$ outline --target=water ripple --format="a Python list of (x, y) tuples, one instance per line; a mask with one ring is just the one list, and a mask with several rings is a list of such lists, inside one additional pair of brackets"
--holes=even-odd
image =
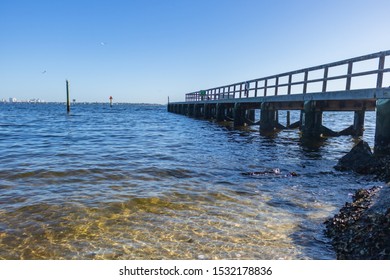
[[(350, 192), (370, 183), (351, 174), (332, 171), (337, 159), (352, 147), (355, 140), (349, 137), (327, 139), (316, 145), (302, 142), (296, 130), (285, 130), (275, 135), (261, 136), (257, 126), (235, 130), (230, 124), (219, 124), (167, 113), (164, 106), (117, 105), (112, 107), (102, 104), (86, 105), (76, 104), (69, 115), (65, 113), (63, 104), (0, 104), (0, 259), (281, 259), (331, 259), (335, 257), (323, 232), (323, 221), (342, 205)], [(332, 113), (325, 121), (330, 128), (340, 130), (349, 125), (348, 118)], [(372, 136), (372, 116), (367, 113), (367, 136)], [(275, 169), (279, 170), (278, 174), (247, 175)], [(287, 176), (295, 171), (299, 176)]]

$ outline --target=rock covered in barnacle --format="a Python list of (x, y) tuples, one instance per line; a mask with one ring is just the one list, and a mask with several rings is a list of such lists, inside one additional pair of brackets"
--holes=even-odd
[(390, 199), (390, 187), (382, 188), (374, 187), (367, 190), (361, 189), (356, 192), (351, 203), (346, 203), (339, 213), (332, 218), (325, 222), (326, 226), (326, 233), (332, 240), (332, 244), (336, 252), (338, 259), (390, 259)]
[(342, 171), (347, 170), (352, 170), (361, 174), (371, 174), (378, 179), (382, 181), (388, 182), (388, 186), (382, 188), (376, 187), (366, 190), (358, 190), (353, 197), (352, 203), (346, 203), (339, 213), (332, 218), (325, 222), (326, 226), (326, 234), (330, 237), (338, 259), (390, 259), (390, 155), (386, 156), (373, 154), (367, 142), (361, 141), (347, 154), (340, 159), (335, 169)]

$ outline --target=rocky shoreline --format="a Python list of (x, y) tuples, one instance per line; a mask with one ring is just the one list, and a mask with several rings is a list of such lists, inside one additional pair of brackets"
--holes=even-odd
[[(363, 260), (386, 260), (390, 259), (390, 188), (389, 183), (383, 187), (374, 187), (370, 189), (361, 189), (357, 190), (353, 197), (353, 201), (345, 204), (336, 215), (325, 222), (327, 236), (330, 237), (338, 259)], [(372, 174), (377, 179), (383, 182), (390, 182), (390, 157), (378, 157), (373, 154), (368, 144), (361, 140), (348, 154), (341, 158), (335, 168), (342, 171), (351, 170), (360, 174)]]

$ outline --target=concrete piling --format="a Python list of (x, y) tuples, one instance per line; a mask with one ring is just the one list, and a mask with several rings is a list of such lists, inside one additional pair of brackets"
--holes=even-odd
[(260, 121), (260, 131), (263, 132), (270, 132), (276, 130), (274, 129), (284, 128), (283, 126), (279, 124), (278, 119), (278, 111), (273, 108), (270, 103), (265, 102), (261, 104)]
[(244, 109), (240, 103), (235, 103), (234, 108), (234, 126), (243, 126), (245, 123), (245, 114), (246, 110)]
[(193, 109), (193, 117), (197, 118), (201, 117), (202, 113), (202, 105), (200, 104), (194, 104)]
[(255, 110), (251, 109), (249, 110), (247, 110), (246, 113), (246, 119), (251, 123), (255, 123)]
[(221, 122), (225, 120), (225, 106), (223, 104), (219, 103), (216, 106), (216, 120), (219, 122)]
[(203, 117), (206, 119), (211, 119), (213, 115), (212, 112), (212, 105), (207, 103), (206, 102), (203, 106)]
[(304, 102), (304, 108), (302, 118), (302, 124), (301, 126), (302, 136), (308, 138), (318, 138), (321, 136), (322, 132), (322, 111), (316, 111), (316, 101), (308, 101)]

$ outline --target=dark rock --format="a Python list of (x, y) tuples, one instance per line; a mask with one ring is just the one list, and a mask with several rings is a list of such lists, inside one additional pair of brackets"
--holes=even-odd
[[(388, 191), (384, 192), (381, 199), (382, 189), (377, 186), (367, 190), (358, 190), (353, 197), (353, 203), (348, 203), (332, 218), (325, 222), (326, 226), (326, 233), (332, 240), (332, 244), (336, 252), (338, 259), (376, 259), (390, 259), (390, 208), (381, 207), (379, 212), (377, 207), (373, 207), (378, 200), (389, 200)], [(377, 208), (373, 212), (371, 208)]]
[[(367, 190), (361, 189), (354, 194), (352, 203), (347, 202), (343, 208), (332, 218), (326, 221), (326, 234), (330, 237), (338, 259), (386, 259), (390, 261), (390, 188), (387, 186), (383, 188), (375, 187)], [(363, 174), (371, 174), (375, 175), (377, 179), (388, 182), (390, 181), (390, 156), (383, 156), (373, 155), (370, 148), (366, 142), (361, 141), (346, 155), (340, 159), (336, 167), (337, 170), (351, 170)]]
[(375, 170), (379, 168), (381, 164), (377, 158), (373, 154), (367, 142), (361, 140), (356, 146), (352, 148), (352, 150), (340, 159), (335, 167), (336, 170), (343, 171), (351, 170), (361, 174), (373, 174)]
[[(262, 171), (246, 172), (242, 172), (241, 175), (250, 176), (265, 175), (269, 174), (278, 175), (283, 175), (280, 170), (279, 168), (273, 168), (275, 169), (271, 169)], [(291, 177), (298, 177), (299, 175), (299, 174), (293, 171), (294, 172), (290, 172), (286, 175), (284, 176)]]

